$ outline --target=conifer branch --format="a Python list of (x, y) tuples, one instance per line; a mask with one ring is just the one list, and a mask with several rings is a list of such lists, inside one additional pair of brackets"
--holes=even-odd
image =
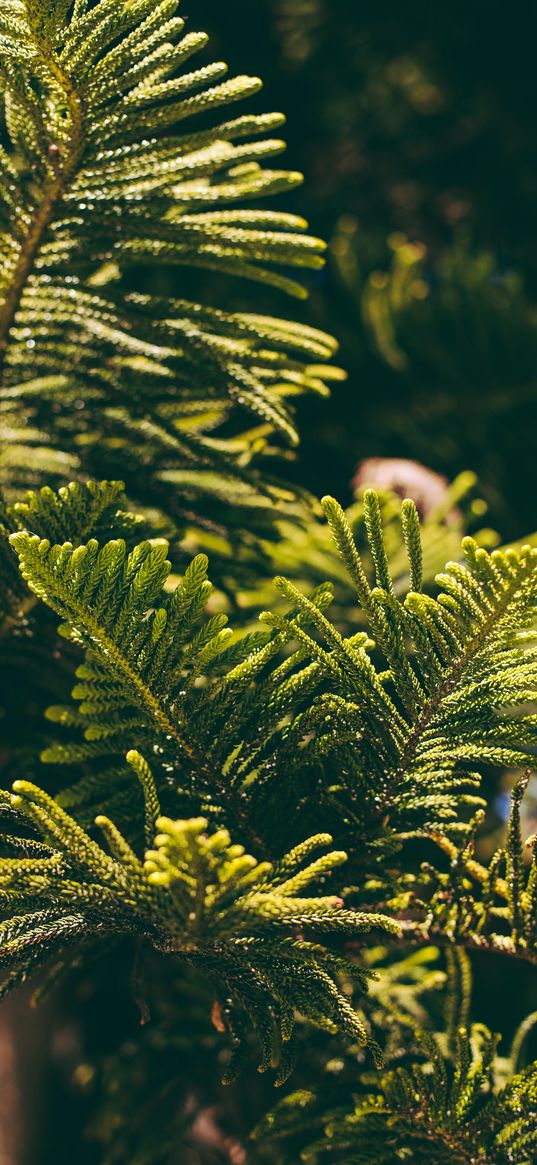
[[(238, 511), (249, 516), (253, 536), (270, 533), (275, 499), (296, 513), (294, 493), (259, 475), (251, 463), (273, 438), (295, 445), (298, 439), (286, 401), (300, 391), (326, 392), (321, 363), (334, 354), (335, 342), (316, 330), (252, 313), (225, 312), (184, 299), (154, 297), (126, 290), (120, 279), (134, 264), (153, 263), (209, 269), (265, 283), (303, 297), (302, 285), (275, 270), (279, 266), (315, 269), (322, 264), (323, 244), (304, 233), (307, 224), (296, 215), (236, 206), (296, 186), (300, 175), (262, 167), (283, 149), (281, 140), (262, 137), (281, 125), (281, 116), (244, 116), (196, 132), (178, 133), (180, 123), (257, 92), (261, 82), (244, 76), (225, 81), (226, 67), (219, 63), (184, 72), (185, 63), (207, 43), (204, 34), (184, 33), (184, 22), (177, 14), (179, 0), (128, 4), (117, 0), (70, 6), (39, 0), (6, 0), (0, 22), (3, 85), (6, 97), (6, 145), (1, 151), (0, 242), (4, 260), (0, 285), (0, 345), (4, 364), (0, 391), (7, 491), (30, 482), (56, 481), (69, 468), (82, 474), (97, 465), (121, 470), (130, 495), (160, 507), (181, 537), (190, 524), (234, 541)], [(233, 439), (221, 433), (231, 414), (237, 422)]]
[[(257, 860), (232, 841), (226, 829), (209, 834), (207, 820), (199, 818), (181, 822), (158, 816), (152, 846), (140, 859), (113, 822), (101, 814), (95, 819), (108, 845), (103, 849), (48, 795), (28, 782), (18, 781), (6, 803), (35, 827), (43, 839), (46, 856), (40, 858), (0, 857), (0, 884), (6, 916), (10, 908), (16, 912), (0, 926), (0, 966), (10, 972), (0, 991), (8, 990), (43, 965), (69, 960), (70, 947), (99, 944), (127, 934), (149, 941), (164, 954), (182, 957), (215, 980), (219, 995), (224, 988), (245, 1009), (262, 1042), (261, 1070), (281, 1064), (280, 1083), (287, 1077), (291, 1062), (280, 1046), (290, 1041), (297, 1013), (369, 1045), (378, 1062), (381, 1055), (364, 1024), (336, 983), (343, 970), (366, 991), (369, 974), (329, 950), (323, 936), (335, 933), (360, 935), (377, 928), (396, 934), (397, 924), (384, 915), (347, 910), (338, 895), (303, 896), (312, 883), (326, 878), (346, 860), (346, 855), (336, 850), (310, 862), (311, 851), (331, 845), (330, 835), (319, 835), (298, 846), (275, 865)], [(233, 1021), (233, 1008), (226, 1004), (227, 1025), (237, 1044), (241, 1042)], [(154, 805), (154, 788), (142, 772), (147, 802)]]
[(537, 1080), (535, 1065), (517, 1074), (512, 1069), (509, 1081), (501, 1087), (494, 1077), (497, 1040), (484, 1026), (475, 1024), (470, 1030), (459, 1025), (452, 1059), (444, 1055), (440, 1041), (427, 1032), (420, 1035), (412, 1062), (393, 1067), (374, 1082), (369, 1075), (357, 1073), (353, 1098), (347, 1103), (323, 1111), (323, 1097), (300, 1091), (286, 1097), (259, 1125), (253, 1136), (271, 1140), (279, 1147), (282, 1164), (295, 1160), (292, 1147), (302, 1143), (301, 1160), (334, 1165), (352, 1160), (360, 1165), (391, 1165), (402, 1145), (417, 1165), (433, 1161), (435, 1165), (510, 1165), (530, 1165), (537, 1142), (535, 1107)]
[[(34, 59), (37, 72), (51, 75), (68, 111), (68, 131), (63, 130), (61, 148), (57, 141), (49, 142), (50, 171), (43, 185), (40, 201), (25, 229), (19, 243), (19, 251), (13, 271), (4, 274), (4, 282), (9, 281), (3, 302), (0, 307), (0, 376), (5, 352), (9, 342), (9, 333), (19, 306), (28, 279), (32, 272), (45, 234), (57, 211), (58, 206), (75, 172), (83, 150), (84, 134), (84, 112), (82, 100), (68, 76), (59, 65), (50, 37), (54, 27), (51, 21), (40, 17), (38, 5), (27, 8), (29, 41), (26, 46)], [(13, 18), (21, 12), (21, 7), (7, 4)]]
[[(142, 1113), (116, 1156), (122, 1051), (111, 1069), (108, 1160), (160, 1161), (170, 1150), (175, 1156), (201, 1102), (190, 1082), (176, 1086), (165, 1050), (189, 1057), (195, 1030), (212, 1079), (218, 1059), (224, 1061), (224, 1083), (233, 1081), (255, 1037), (260, 1071), (275, 1070), (275, 1084), (287, 1081), (302, 1043), (323, 1080), (319, 1093), (293, 1093), (267, 1115), (252, 1139), (279, 1165), (387, 1165), (406, 1156), (418, 1165), (533, 1165), (537, 1149), (537, 1069), (530, 1057), (536, 1014), (523, 1019), (508, 1055), (498, 1056), (498, 1037), (472, 1019), (472, 952), (492, 952), (537, 965), (537, 844), (523, 836), (523, 800), (535, 764), (537, 681), (537, 548), (527, 545), (498, 550), (490, 530), (462, 540), (465, 507), (445, 519), (474, 481), (463, 474), (423, 530), (415, 502), (365, 490), (346, 514), (331, 496), (321, 502), (327, 524), (303, 519), (312, 501), (259, 469), (260, 458), (297, 445), (292, 402), (301, 393), (327, 394), (337, 343), (320, 331), (294, 322), (189, 299), (187, 291), (161, 296), (137, 288), (144, 267), (223, 275), (302, 299), (308, 293), (299, 276), (321, 269), (325, 248), (298, 215), (265, 208), (264, 199), (294, 190), (302, 176), (279, 168), (281, 115), (220, 115), (227, 106), (259, 92), (258, 78), (228, 76), (224, 63), (191, 64), (208, 37), (185, 29), (177, 0), (4, 0), (0, 16), (0, 82), (3, 104), (0, 156), (0, 583), (0, 645), (8, 670), (53, 656), (55, 669), (37, 669), (57, 693), (37, 734), (54, 796), (35, 781), (35, 748), (15, 747), (12, 792), (0, 792), (0, 999), (32, 978), (40, 1002), (80, 964), (116, 947), (133, 952), (132, 993), (145, 1024), (157, 999), (156, 1016), (139, 1080), (124, 1072), (130, 1108), (143, 1090), (153, 1127), (148, 1137)], [(445, 261), (454, 303), (412, 293), (422, 275), (423, 249), (397, 245), (392, 277), (367, 281), (365, 318), (384, 361), (404, 374), (412, 361), (411, 319), (426, 310), (432, 331), (463, 304), (456, 253)], [(518, 769), (505, 840), (486, 863), (479, 854), (483, 770)], [(517, 295), (498, 300), (481, 259), (469, 270), (485, 313), (517, 309)], [(437, 1032), (430, 991), (445, 992), (444, 1030)], [(175, 1112), (153, 1120), (161, 1079)], [(278, 575), (257, 630), (250, 627), (272, 573)], [(221, 589), (214, 595), (203, 546), (214, 549), (210, 571)], [(249, 613), (233, 631), (224, 609)], [(78, 652), (71, 703), (65, 695)]]

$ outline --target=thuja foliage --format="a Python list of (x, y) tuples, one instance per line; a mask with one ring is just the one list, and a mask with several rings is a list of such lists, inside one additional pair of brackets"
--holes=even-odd
[[(7, 432), (1, 554), (3, 666), (40, 673), (48, 709), (37, 731), (35, 707), (19, 698), (29, 741), (14, 742), (0, 804), (0, 995), (33, 980), (37, 1002), (59, 987), (68, 996), (73, 974), (126, 959), (146, 1029), (135, 1046), (135, 1069), (121, 1047), (96, 1077), (103, 1082), (91, 1123), (107, 1161), (157, 1163), (188, 1145), (198, 1115), (212, 1111), (217, 1075), (230, 1084), (250, 1057), (281, 1086), (294, 1070), (305, 1087), (276, 1107), (254, 1088), (248, 1120), (233, 1130), (235, 1159), (385, 1162), (398, 1159), (530, 1164), (537, 1141), (536, 1073), (529, 1056), (531, 1016), (515, 1038), (511, 1058), (498, 1054), (496, 1037), (472, 1020), (469, 951), (537, 964), (537, 855), (522, 833), (521, 803), (535, 752), (537, 550), (528, 545), (498, 549), (487, 531), (462, 539), (461, 482), (423, 529), (415, 502), (365, 489), (348, 514), (329, 496), (301, 532), (269, 548), (288, 518), (274, 499), (293, 496), (252, 465), (252, 456), (279, 436), (296, 440), (285, 398), (325, 383), (314, 361), (332, 354), (333, 342), (299, 325), (134, 291), (136, 264), (207, 268), (296, 291), (298, 285), (270, 265), (318, 266), (321, 248), (290, 215), (237, 209), (236, 202), (289, 188), (296, 177), (259, 166), (281, 143), (250, 141), (274, 121), (250, 116), (178, 134), (177, 123), (252, 91), (258, 83), (224, 80), (221, 64), (184, 73), (183, 65), (205, 38), (184, 31), (175, 0), (8, 0), (0, 16), (6, 137), (1, 157), (3, 210), (2, 409)], [(517, 769), (507, 836), (487, 862), (477, 850), (492, 774)], [(270, 563), (278, 572), (269, 602), (256, 620)], [(204, 541), (216, 550), (215, 588), (206, 553), (186, 554)], [(232, 1104), (219, 1123), (221, 1139), (232, 1120)]]

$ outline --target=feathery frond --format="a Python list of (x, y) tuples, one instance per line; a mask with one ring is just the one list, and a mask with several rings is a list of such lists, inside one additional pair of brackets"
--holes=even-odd
[[(537, 856), (534, 836), (523, 839), (521, 831), (520, 808), (530, 773), (525, 773), (516, 783), (511, 796), (511, 812), (505, 844), (495, 851), (486, 866), (475, 858), (475, 834), (483, 819), (484, 813), (477, 813), (469, 836), (458, 846), (441, 834), (431, 836), (449, 863), (447, 870), (440, 859), (438, 866), (425, 863), (417, 882), (417, 887), (411, 887), (405, 903), (408, 908), (410, 902), (413, 921), (403, 924), (405, 930), (424, 941), (513, 954), (537, 964)], [(525, 861), (525, 852), (530, 854), (529, 862)]]
[[(274, 823), (282, 834), (282, 797), (307, 824), (320, 796), (333, 830), (352, 831), (352, 860), (377, 865), (386, 849), (412, 835), (468, 831), (464, 816), (479, 804), (479, 765), (526, 765), (534, 743), (533, 718), (528, 704), (537, 689), (533, 620), (537, 552), (528, 548), (488, 553), (469, 539), (463, 542), (467, 565), (452, 562), (438, 578), (438, 598), (411, 590), (405, 597), (395, 595), (385, 550), (377, 497), (371, 491), (364, 496), (364, 514), (378, 585), (371, 587), (343, 511), (329, 498), (323, 503), (332, 532), (355, 589), (368, 631), (344, 638), (323, 614), (332, 595), (322, 587), (309, 599), (283, 578), (276, 585), (292, 607), (288, 616), (266, 613), (260, 617), (272, 630), (232, 641), (222, 613), (200, 622), (210, 594), (206, 558), (198, 555), (173, 593), (166, 590), (170, 570), (165, 542), (143, 542), (130, 552), (121, 538), (99, 547), (95, 539), (76, 549), (68, 543), (58, 547), (22, 531), (12, 537), (28, 585), (63, 618), (62, 632), (87, 648), (86, 662), (78, 669), (77, 709), (54, 708), (50, 718), (84, 729), (85, 741), (51, 748), (44, 759), (71, 763), (111, 761), (116, 772), (134, 736), (142, 752), (155, 757), (157, 786), (169, 785), (207, 813), (236, 812), (239, 826), (267, 839)], [(421, 558), (417, 518), (410, 502), (403, 504), (403, 523), (412, 577), (418, 581)], [(78, 790), (102, 797), (103, 786), (88, 776)], [(280, 652), (288, 641), (294, 649), (284, 658)], [(76, 807), (76, 792), (63, 803)]]
[[(192, 524), (230, 536), (247, 521), (252, 534), (271, 531), (271, 505), (291, 496), (248, 467), (254, 453), (262, 449), (271, 433), (292, 444), (298, 440), (285, 399), (303, 391), (325, 392), (320, 364), (335, 351), (330, 338), (307, 327), (257, 314), (226, 311), (175, 296), (165, 299), (135, 292), (129, 272), (142, 264), (211, 270), (264, 283), (301, 296), (304, 288), (277, 268), (318, 269), (324, 245), (304, 233), (305, 222), (295, 215), (241, 206), (296, 186), (300, 174), (264, 167), (283, 150), (282, 140), (264, 135), (280, 128), (281, 116), (244, 116), (214, 124), (212, 113), (259, 90), (260, 81), (246, 76), (228, 79), (222, 62), (191, 69), (189, 61), (208, 41), (204, 33), (185, 32), (177, 0), (104, 0), (51, 5), (48, 0), (6, 0), (0, 16), (0, 42), (7, 142), (0, 152), (1, 207), (0, 353), (4, 372), (1, 393), (5, 476), (11, 490), (77, 471), (122, 474), (130, 496), (146, 504), (159, 504), (182, 532)], [(224, 436), (222, 426), (233, 413), (236, 436)], [(194, 118), (209, 115), (197, 130)]]
[[(258, 568), (255, 586), (242, 586), (238, 598), (241, 612), (258, 611), (261, 606), (274, 603), (272, 581), (275, 574), (283, 574), (301, 589), (329, 582), (334, 592), (333, 614), (340, 630), (359, 630), (364, 621), (363, 613), (355, 604), (353, 585), (342, 559), (335, 551), (331, 533), (320, 511), (302, 525), (285, 520), (278, 523), (280, 538), (264, 546), (269, 559), (267, 577), (264, 581)], [(489, 550), (496, 548), (500, 541), (498, 533), (481, 523), (487, 508), (479, 495), (476, 477), (470, 472), (462, 472), (446, 487), (444, 497), (421, 517), (422, 587), (428, 593), (434, 590), (435, 576), (442, 570), (448, 557), (459, 557), (462, 538), (470, 532), (478, 545)], [(387, 554), (395, 592), (401, 597), (410, 587), (409, 561), (401, 524), (401, 496), (391, 488), (376, 486)], [(344, 511), (363, 560), (367, 578), (371, 582), (374, 570), (365, 525), (363, 497), (368, 487), (359, 487), (354, 502)], [(480, 514), (477, 522), (473, 510)]]
[[(303, 1137), (318, 1126), (321, 1136), (304, 1147), (300, 1156), (303, 1161), (364, 1165), (390, 1165), (404, 1154), (417, 1165), (499, 1165), (531, 1165), (537, 1145), (537, 1073), (534, 1066), (513, 1076), (504, 1088), (495, 1088), (493, 1072), (497, 1038), (479, 1024), (469, 1030), (459, 1027), (453, 1061), (443, 1055), (438, 1040), (428, 1034), (420, 1037), (422, 1060), (390, 1070), (375, 1079), (365, 1074), (358, 1082), (354, 1107), (322, 1113), (322, 1099), (303, 1092), (286, 1097), (257, 1130), (257, 1137)], [(297, 1160), (284, 1152), (280, 1160)]]
[[(153, 845), (141, 860), (111, 820), (100, 814), (95, 821), (105, 838), (106, 849), (93, 839), (50, 797), (29, 782), (17, 781), (7, 805), (36, 828), (42, 840), (40, 856), (24, 856), (25, 843), (9, 842), (16, 855), (0, 858), (0, 885), (4, 916), (12, 911), (0, 928), (0, 964), (8, 973), (1, 990), (5, 992), (42, 967), (52, 971), (82, 949), (128, 934), (148, 941), (164, 954), (182, 956), (214, 980), (225, 1026), (240, 1046), (243, 1026), (240, 1013), (234, 1019), (237, 1002), (246, 1011), (262, 1043), (261, 1071), (281, 1063), (281, 1043), (290, 1041), (297, 1012), (332, 1031), (339, 1030), (358, 1041), (369, 1044), (367, 1029), (335, 981), (343, 970), (366, 988), (368, 975), (325, 947), (322, 936), (331, 933), (357, 935), (375, 928), (398, 932), (398, 925), (385, 916), (346, 910), (338, 895), (305, 896), (311, 883), (325, 878), (347, 859), (345, 854), (336, 850), (310, 861), (316, 849), (328, 847), (333, 839), (325, 834), (310, 838), (275, 865), (258, 861), (234, 843), (224, 828), (208, 835), (206, 818), (176, 821), (158, 815)], [(151, 812), (159, 808), (148, 772), (142, 774)], [(279, 1077), (284, 1079), (291, 1063), (288, 1054)]]

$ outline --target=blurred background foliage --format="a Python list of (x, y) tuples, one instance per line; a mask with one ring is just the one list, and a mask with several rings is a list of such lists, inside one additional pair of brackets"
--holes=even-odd
[(329, 267), (314, 278), (304, 318), (334, 333), (341, 342), (341, 363), (349, 373), (347, 381), (334, 386), (331, 402), (311, 398), (298, 406), (302, 443), (298, 464), (284, 470), (318, 495), (328, 490), (348, 502), (354, 468), (365, 456), (414, 458), (450, 478), (468, 468), (477, 474), (492, 520), (504, 539), (522, 536), (534, 529), (535, 444), (537, 385), (537, 223), (537, 142), (534, 129), (537, 92), (528, 4), (517, 0), (507, 9), (497, 0), (431, 5), (425, 0), (376, 4), (368, 0), (227, 0), (199, 0), (190, 19), (211, 34), (211, 50), (240, 72), (246, 68), (264, 77), (264, 91), (256, 100), (259, 109), (279, 108), (287, 112), (288, 159), (305, 173), (305, 185), (289, 200), (331, 244)]

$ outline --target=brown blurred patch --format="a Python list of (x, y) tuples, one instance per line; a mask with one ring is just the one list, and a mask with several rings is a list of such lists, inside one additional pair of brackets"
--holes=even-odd
[(448, 479), (416, 461), (400, 458), (367, 458), (360, 463), (351, 483), (355, 491), (368, 487), (380, 487), (390, 489), (403, 499), (409, 497), (414, 501), (422, 518), (442, 503), (449, 485)]

